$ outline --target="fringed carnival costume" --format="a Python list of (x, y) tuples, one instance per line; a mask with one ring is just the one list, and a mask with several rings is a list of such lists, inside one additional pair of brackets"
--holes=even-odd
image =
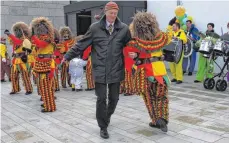
[(39, 86), (39, 90), (43, 102), (42, 106), (45, 108), (40, 111), (45, 112), (52, 112), (56, 110), (56, 107), (54, 97), (54, 84), (55, 62), (53, 57), (54, 49), (54, 29), (52, 24), (47, 18), (43, 17), (40, 17), (33, 19), (31, 23), (32, 34), (32, 38), (31, 38), (34, 44), (36, 45), (37, 49), (37, 57), (35, 63), (34, 70), (38, 75)]
[[(60, 42), (60, 46), (59, 44), (61, 54), (64, 56), (69, 49), (74, 45), (76, 41), (74, 37), (73, 38), (72, 33), (69, 27), (62, 27), (59, 32), (60, 32), (61, 41)], [(66, 62), (62, 64), (61, 73), (61, 83), (63, 88), (66, 88), (66, 79), (67, 81), (69, 86), (71, 86), (70, 81), (70, 76), (68, 72), (69, 70), (69, 64), (70, 63)]]
[[(132, 67), (134, 64), (135, 63), (133, 59), (128, 56), (128, 49), (131, 48), (127, 46), (127, 47), (124, 48), (123, 52), (124, 56), (125, 70), (125, 77), (124, 81), (121, 82), (120, 89), (120, 94), (124, 94), (124, 96), (134, 95), (136, 91), (134, 85), (134, 75), (132, 73)], [(133, 36), (133, 24), (130, 24), (129, 28), (132, 36)]]
[(13, 55), (11, 71), (12, 88), (12, 92), (10, 92), (10, 94), (14, 94), (20, 91), (19, 78), (19, 73), (21, 74), (23, 83), (24, 83), (25, 88), (26, 92), (25, 94), (27, 95), (32, 93), (33, 90), (31, 82), (29, 75), (29, 71), (28, 70), (30, 69), (27, 57), (31, 51), (31, 43), (29, 40), (31, 36), (31, 32), (29, 29), (28, 25), (23, 22), (17, 22), (12, 26), (12, 30), (14, 34), (14, 35), (9, 32), (9, 30), (5, 30), (5, 32), (4, 32), (10, 39), (13, 45)]
[(136, 62), (132, 69), (135, 71), (135, 86), (137, 94), (142, 96), (150, 116), (151, 120), (152, 120), (149, 125), (152, 127), (160, 128), (162, 131), (167, 132), (167, 127), (169, 116), (169, 111), (168, 102), (169, 104), (168, 95), (168, 86), (170, 83), (170, 81), (166, 71), (165, 65), (163, 61), (164, 56), (163, 55), (162, 48), (171, 41), (172, 37), (172, 27), (169, 25), (167, 33), (162, 32), (159, 28), (159, 26), (155, 16), (153, 14), (146, 12), (138, 12), (133, 19), (133, 38), (128, 44), (125, 50), (129, 52), (133, 52), (137, 53), (137, 57), (134, 59)]
[(83, 55), (83, 59), (86, 60), (87, 60), (86, 71), (87, 88), (87, 89), (84, 90), (87, 91), (94, 90), (95, 88), (95, 84), (92, 73), (92, 68), (91, 53), (91, 46), (90, 46), (84, 51)]
[(54, 29), (54, 33), (55, 49), (54, 53), (55, 67), (56, 67), (55, 70), (55, 77), (54, 75), (55, 80), (54, 85), (55, 83), (55, 91), (60, 91), (59, 80), (59, 73), (58, 71), (61, 63), (62, 57), (62, 56), (59, 50), (57, 45), (59, 44), (60, 39), (60, 35), (58, 30), (56, 29)]

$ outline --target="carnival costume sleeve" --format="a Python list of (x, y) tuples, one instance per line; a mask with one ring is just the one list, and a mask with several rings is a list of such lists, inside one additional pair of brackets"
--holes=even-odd
[(46, 48), (44, 47), (48, 46), (49, 43), (45, 41), (39, 39), (37, 36), (33, 35), (31, 39), (32, 39), (34, 44), (39, 48)]
[(68, 61), (69, 61), (74, 58), (82, 54), (86, 48), (92, 44), (92, 28), (90, 27), (88, 31), (86, 33), (81, 40), (77, 41), (77, 43), (65, 54), (64, 58)]

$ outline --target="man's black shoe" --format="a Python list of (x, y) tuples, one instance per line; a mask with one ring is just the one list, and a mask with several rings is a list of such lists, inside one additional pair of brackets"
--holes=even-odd
[(75, 88), (72, 88), (72, 91), (75, 91)]
[(160, 128), (163, 132), (167, 132), (168, 130), (167, 125), (164, 119), (159, 118), (156, 123), (156, 124), (160, 126)]
[(183, 81), (177, 80), (176, 84), (181, 84), (182, 82)]
[(100, 136), (105, 139), (108, 139), (109, 137), (109, 133), (108, 135), (107, 129), (101, 129), (100, 132)]
[(183, 74), (187, 73), (185, 72), (187, 71), (183, 71)]
[(172, 79), (171, 82), (176, 82), (177, 80), (176, 79)]
[(202, 81), (194, 80), (194, 83), (198, 83)]
[(192, 72), (190, 72), (189, 71), (188, 76), (192, 76)]
[(2, 82), (6, 82), (3, 78), (1, 81)]

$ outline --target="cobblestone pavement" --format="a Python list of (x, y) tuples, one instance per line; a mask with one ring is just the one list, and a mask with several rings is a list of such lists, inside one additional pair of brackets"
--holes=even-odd
[(70, 88), (66, 89), (61, 89), (61, 91), (56, 93), (57, 98), (56, 102), (57, 106), (57, 111), (53, 113), (41, 113), (39, 97), (36, 93), (36, 86), (32, 95), (24, 95), (24, 90), (13, 96), (9, 94), (11, 87), (9, 82), (2, 83), (1, 88), (1, 142), (4, 143), (65, 143), (115, 143), (157, 143), (206, 143), (210, 142), (219, 143), (229, 143), (229, 88), (224, 92), (217, 92), (215, 89), (211, 91), (204, 89), (202, 84), (193, 84), (194, 76), (190, 77), (186, 76), (184, 83), (180, 85), (172, 84), (169, 91), (170, 105), (170, 113), (169, 130), (166, 134), (157, 129), (150, 128), (148, 124), (150, 120), (146, 109), (142, 99), (138, 96), (130, 96), (128, 97), (121, 95), (117, 108), (111, 119), (111, 123), (108, 129), (111, 137), (107, 140), (100, 139), (99, 130), (95, 116), (95, 111), (96, 97), (93, 91), (76, 92), (72, 92)]

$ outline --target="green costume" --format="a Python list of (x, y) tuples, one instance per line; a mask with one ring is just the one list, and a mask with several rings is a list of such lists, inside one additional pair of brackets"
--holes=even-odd
[[(199, 53), (198, 68), (196, 76), (196, 80), (197, 80), (202, 82), (205, 78), (212, 78), (214, 75), (214, 61), (212, 60), (209, 61), (209, 59), (204, 57), (202, 53)], [(201, 41), (206, 39), (206, 40), (211, 38), (212, 43), (215, 44), (217, 40), (218, 39), (214, 38), (207, 36), (209, 37), (203, 38), (202, 38), (198, 41), (196, 42), (196, 46), (199, 47), (200, 47)]]

